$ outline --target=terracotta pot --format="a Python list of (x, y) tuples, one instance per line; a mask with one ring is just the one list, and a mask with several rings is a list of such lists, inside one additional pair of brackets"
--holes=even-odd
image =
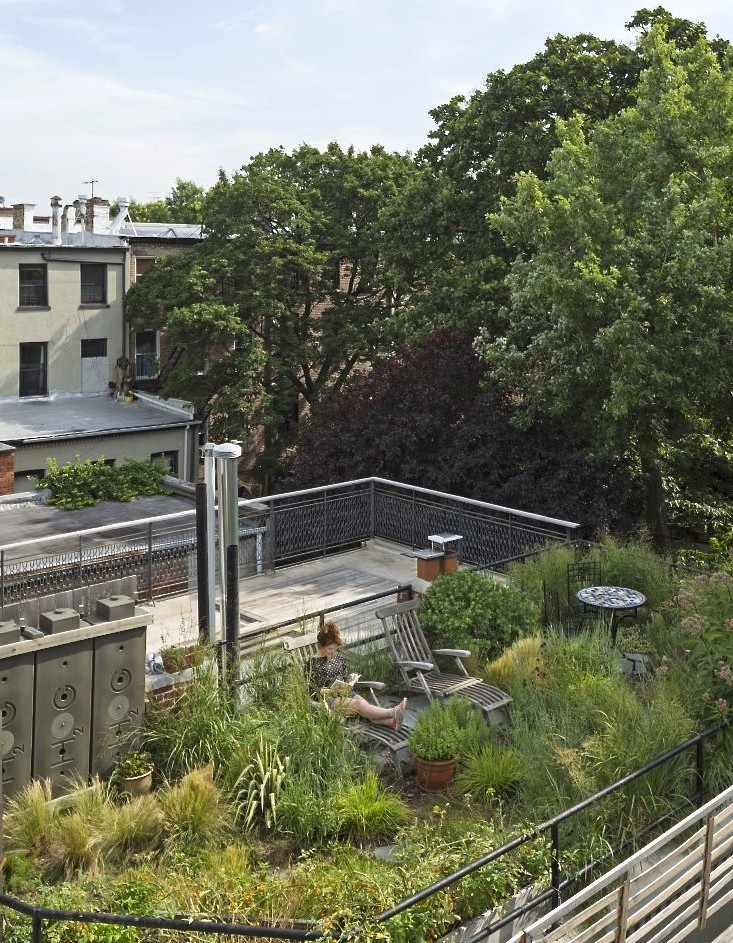
[(458, 761), (458, 757), (443, 761), (430, 761), (415, 757), (418, 782), (425, 791), (441, 791), (452, 778)]
[(131, 795), (136, 796), (146, 794), (151, 792), (153, 771), (152, 768), (146, 772), (135, 776), (120, 776), (120, 786), (122, 790)]

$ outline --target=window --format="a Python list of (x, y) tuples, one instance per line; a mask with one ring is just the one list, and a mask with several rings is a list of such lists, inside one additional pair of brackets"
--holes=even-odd
[(155, 257), (134, 256), (135, 280), (136, 281), (152, 268), (155, 262)]
[(165, 465), (169, 474), (174, 476), (178, 476), (178, 450), (173, 451), (165, 451), (153, 453), (151, 455), (151, 462), (157, 462)]
[(40, 396), (47, 395), (47, 343), (20, 343), (19, 348), (19, 396)]
[(155, 330), (136, 331), (135, 338), (135, 374), (137, 379), (150, 379), (156, 377), (158, 372), (158, 336)]
[(104, 305), (107, 301), (107, 265), (98, 263), (80, 263), (81, 279), (81, 304)]
[(44, 263), (39, 265), (19, 264), (19, 307), (45, 307), (48, 303), (47, 280), (47, 267)]
[(82, 359), (89, 358), (107, 357), (107, 338), (90, 338), (81, 340), (81, 355)]

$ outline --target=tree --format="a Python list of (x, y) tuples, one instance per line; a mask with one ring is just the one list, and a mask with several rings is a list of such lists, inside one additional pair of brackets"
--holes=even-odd
[[(129, 205), (129, 213), (132, 220), (138, 222), (200, 223), (202, 216), (203, 205), (206, 190), (194, 182), (177, 177), (175, 184), (169, 193), (164, 199), (145, 202), (139, 202), (132, 198)], [(111, 212), (116, 213), (119, 208), (119, 204), (113, 204)]]
[[(585, 431), (587, 452), (611, 459), (623, 458), (631, 472), (640, 474), (646, 489), (646, 521), (660, 544), (667, 540), (665, 495), (709, 515), (728, 493), (733, 479), (730, 347), (733, 340), (733, 211), (731, 125), (733, 118), (733, 79), (704, 38), (681, 50), (664, 38), (663, 24), (657, 24), (641, 40), (648, 65), (640, 81), (636, 104), (588, 130), (580, 117), (559, 125), (562, 145), (552, 153), (546, 181), (531, 173), (518, 175), (516, 196), (506, 199), (493, 219), (507, 241), (518, 249), (508, 281), (510, 296), (504, 335), (496, 340), (488, 329), (477, 345), (496, 375), (520, 402), (527, 422), (541, 410), (577, 418)], [(703, 449), (717, 455), (718, 496), (705, 489), (690, 467)]]
[[(412, 337), (446, 323), (462, 330), (477, 331), (479, 327), (501, 333), (507, 297), (505, 279), (512, 256), (499, 231), (486, 225), (486, 214), (498, 210), (500, 198), (514, 193), (514, 179), (519, 172), (530, 171), (542, 180), (551, 151), (558, 145), (557, 123), (582, 114), (586, 130), (634, 103), (640, 77), (648, 65), (644, 44), (635, 47), (583, 34), (572, 37), (558, 35), (547, 40), (543, 50), (526, 63), (488, 74), (484, 87), (466, 100), (459, 96), (430, 112), (437, 126), (430, 134), (431, 141), (417, 153), (418, 173), (385, 216), (386, 256), (396, 285), (406, 290), (405, 334)], [(680, 49), (705, 36), (705, 26), (680, 19), (661, 8), (640, 11), (626, 26), (646, 34), (656, 23)], [(716, 39), (712, 46), (723, 61), (731, 45)]]
[(354, 374), (339, 395), (325, 401), (299, 431), (288, 470), (277, 483), (280, 491), (375, 475), (581, 523), (588, 535), (610, 528), (627, 531), (632, 527), (640, 511), (636, 484), (619, 462), (593, 460), (583, 455), (583, 431), (571, 417), (537, 416), (527, 430), (512, 422), (517, 408), (487, 373), (473, 349), (471, 335), (444, 328), (377, 364), (369, 374)]
[[(391, 345), (393, 296), (385, 282), (381, 265), (380, 211), (412, 174), (411, 159), (376, 148), (360, 153), (331, 144), (324, 152), (304, 145), (289, 154), (278, 148), (257, 156), (230, 178), (224, 172), (205, 198), (203, 216), (208, 238), (184, 258), (158, 261), (149, 275), (139, 281), (127, 295), (127, 315), (134, 323), (164, 327), (188, 353), (168, 383), (202, 392), (198, 405), (210, 411), (218, 435), (245, 438), (256, 419), (262, 430), (262, 447), (256, 469), (265, 489), (296, 428), (304, 402), (310, 408), (339, 389), (357, 365), (374, 362)], [(236, 359), (247, 378), (257, 377), (254, 391), (246, 381), (243, 397), (227, 386), (239, 406), (232, 412), (221, 410), (224, 388), (218, 387), (218, 375)], [(218, 367), (203, 386), (193, 366), (205, 356)], [(243, 429), (244, 413), (250, 420)]]

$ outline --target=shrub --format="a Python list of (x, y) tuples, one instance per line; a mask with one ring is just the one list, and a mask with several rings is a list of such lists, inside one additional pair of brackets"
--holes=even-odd
[(495, 657), (518, 637), (529, 632), (537, 623), (537, 609), (515, 586), (502, 584), (475, 571), (461, 570), (437, 578), (421, 601), (418, 616), (439, 645), (444, 647), (474, 649), (479, 657)]
[(506, 798), (515, 792), (521, 780), (523, 771), (523, 759), (517, 751), (510, 747), (504, 747), (495, 743), (487, 743), (477, 749), (467, 753), (461, 760), (454, 782), (454, 788), (459, 794), (467, 795), (474, 801), (488, 805), (495, 797)]
[(382, 786), (377, 775), (373, 770), (369, 770), (364, 780), (353, 784), (336, 793), (333, 800), (340, 833), (347, 838), (361, 842), (386, 838), (393, 836), (397, 828), (405, 824), (410, 818), (409, 809), (399, 797)]
[(167, 471), (161, 464), (140, 460), (126, 459), (121, 466), (107, 466), (103, 459), (81, 461), (78, 455), (76, 462), (61, 465), (54, 459), (48, 459), (46, 475), (35, 484), (38, 489), (50, 490), (49, 503), (66, 510), (72, 510), (109, 500), (128, 502), (140, 494), (148, 495), (169, 493), (162, 483)]

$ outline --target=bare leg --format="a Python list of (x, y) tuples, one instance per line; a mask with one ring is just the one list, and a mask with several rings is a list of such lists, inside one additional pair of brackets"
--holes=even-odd
[(392, 708), (383, 708), (370, 703), (361, 696), (357, 695), (350, 698), (339, 699), (339, 703), (348, 705), (356, 714), (376, 724), (382, 725), (395, 726), (398, 707)]

